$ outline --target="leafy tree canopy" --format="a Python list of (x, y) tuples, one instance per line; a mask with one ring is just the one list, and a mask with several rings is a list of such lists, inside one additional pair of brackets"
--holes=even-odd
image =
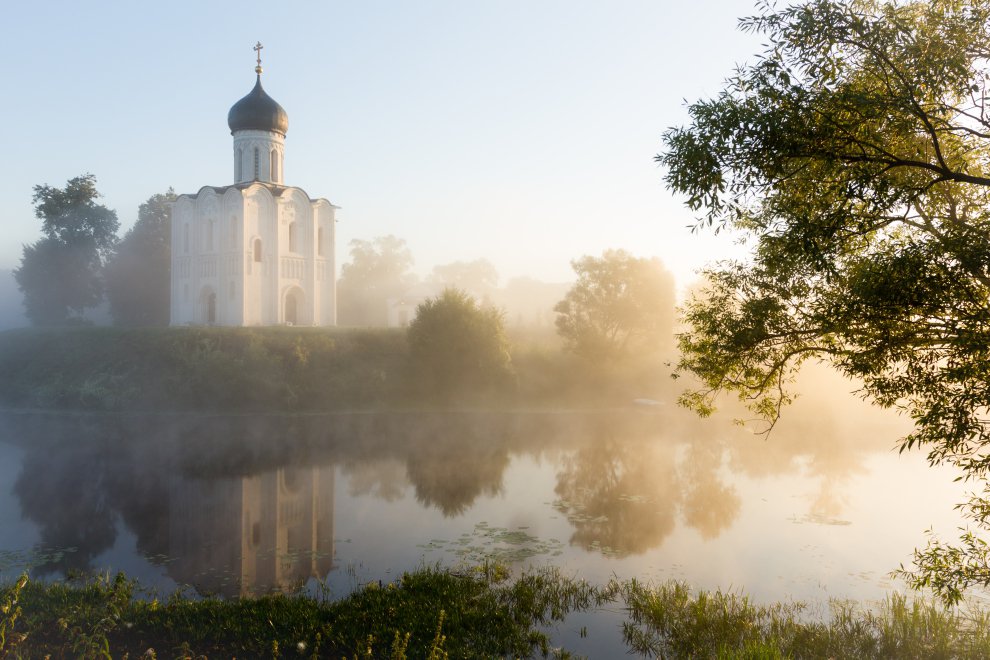
[(351, 261), (343, 265), (338, 283), (338, 304), (339, 322), (343, 325), (387, 325), (387, 298), (398, 296), (404, 290), (416, 282), (416, 277), (411, 271), (414, 259), (404, 240), (388, 234), (370, 241), (354, 239), (350, 244)]
[(413, 378), (420, 384), (423, 393), (449, 398), (456, 393), (469, 397), (506, 387), (511, 383), (512, 375), (511, 361), (503, 325), (502, 312), (492, 307), (480, 307), (468, 293), (454, 289), (445, 289), (440, 296), (429, 299), (418, 306), (416, 316), (407, 329)]
[(43, 185), (35, 186), (33, 199), (37, 218), (42, 220), (43, 238), (35, 244), (24, 246), (21, 266), (13, 273), (24, 296), (26, 315), (34, 325), (57, 325), (79, 320), (84, 310), (100, 303), (103, 293), (103, 266), (114, 250), (119, 223), (115, 212), (96, 202), (99, 196), (94, 175), (86, 174), (69, 180), (64, 189)]
[(171, 188), (165, 193), (155, 194), (140, 206), (136, 223), (119, 243), (115, 254), (107, 268), (106, 285), (110, 308), (115, 324), (130, 326), (165, 326), (170, 322), (171, 203), (177, 197)]
[[(990, 3), (986, 0), (815, 0), (779, 10), (763, 2), (761, 15), (741, 20), (742, 29), (763, 33), (767, 46), (755, 63), (740, 68), (717, 97), (689, 105), (690, 123), (664, 134), (665, 150), (656, 159), (667, 168), (666, 181), (700, 216), (699, 225), (739, 230), (753, 247), (751, 261), (719, 264), (706, 271), (707, 288), (687, 305), (680, 370), (698, 376), (701, 386), (684, 398), (701, 412), (709, 412), (716, 392), (731, 390), (772, 422), (787, 399), (787, 382), (804, 359), (824, 360), (862, 383), (862, 392), (880, 405), (905, 410), (915, 421), (915, 431), (902, 440), (902, 449), (925, 446), (930, 463), (954, 463), (985, 489), (967, 505), (972, 519), (986, 532), (990, 510), (986, 479), (990, 464), (990, 146), (987, 83), (990, 78)], [(932, 586), (946, 601), (957, 601), (968, 584), (990, 585), (989, 548), (979, 535), (967, 534), (960, 549), (934, 540), (915, 556), (916, 570), (905, 574), (915, 586)]]
[(82, 316), (85, 309), (95, 307), (101, 301), (103, 288), (99, 273), (99, 264), (91, 250), (67, 245), (55, 238), (43, 238), (33, 244), (24, 246), (20, 267), (14, 271), (14, 276), (22, 293), (26, 316), (35, 326), (50, 326), (84, 322)]
[(655, 353), (671, 347), (673, 341), (674, 279), (658, 259), (637, 258), (622, 250), (606, 250), (600, 258), (586, 256), (571, 262), (579, 280), (555, 307), (557, 331), (570, 351), (594, 361), (603, 361)]
[(111, 254), (116, 244), (119, 223), (115, 212), (95, 202), (101, 195), (96, 189), (96, 177), (91, 174), (85, 174), (69, 180), (63, 189), (42, 185), (35, 186), (33, 199), (37, 218), (43, 220), (42, 229), (47, 238), (54, 239), (68, 246), (83, 246), (91, 244), (95, 247), (101, 259), (106, 260)]

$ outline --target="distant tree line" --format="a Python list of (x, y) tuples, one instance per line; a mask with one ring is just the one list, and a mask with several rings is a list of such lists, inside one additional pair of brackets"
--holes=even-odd
[(115, 323), (121, 325), (167, 325), (169, 318), (171, 203), (175, 198), (173, 190), (154, 195), (140, 207), (137, 222), (120, 241), (117, 236), (119, 223), (116, 212), (100, 204), (95, 175), (85, 174), (69, 180), (63, 189), (47, 185), (35, 186), (33, 199), (36, 217), (41, 220), (43, 237), (35, 243), (24, 246), (20, 267), (13, 272), (24, 299), (25, 313), (34, 326), (50, 326), (87, 324), (86, 312), (106, 301)]
[[(139, 207), (136, 223), (120, 240), (117, 236), (119, 222), (116, 213), (100, 203), (94, 175), (88, 173), (69, 180), (63, 189), (47, 185), (35, 185), (33, 198), (36, 217), (42, 221), (42, 239), (24, 248), (21, 266), (14, 272), (30, 322), (41, 327), (87, 323), (86, 312), (106, 301), (116, 326), (164, 326), (170, 322), (171, 203), (177, 197), (172, 189), (152, 196)], [(567, 350), (592, 363), (613, 363), (672, 349), (674, 328), (674, 279), (657, 259), (637, 258), (621, 250), (606, 250), (601, 257), (585, 256), (571, 262), (578, 280), (554, 308), (557, 330)], [(490, 372), (491, 379), (506, 381), (504, 310), (497, 310), (491, 300), (500, 279), (495, 267), (484, 258), (436, 266), (425, 280), (426, 287), (437, 295), (421, 299), (414, 318), (425, 317), (410, 329), (410, 344), (420, 351), (419, 368), (444, 391), (456, 387), (448, 374), (456, 371), (457, 354)], [(420, 281), (412, 270), (414, 259), (405, 241), (390, 234), (370, 240), (353, 240), (350, 245), (350, 261), (342, 266), (338, 286), (338, 320), (343, 326), (386, 326), (389, 304)]]

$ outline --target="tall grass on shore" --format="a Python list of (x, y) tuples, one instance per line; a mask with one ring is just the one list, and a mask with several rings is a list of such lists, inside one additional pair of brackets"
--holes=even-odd
[(121, 575), (99, 577), (78, 582), (44, 584), (25, 580), (0, 588), (0, 603), (14, 603), (0, 614), (0, 630), (6, 630), (6, 642), (0, 642), (0, 657), (173, 657), (414, 658), (528, 657), (551, 652), (550, 641), (542, 627), (561, 621), (569, 612), (589, 609), (613, 600), (619, 585), (599, 588), (562, 575), (557, 569), (546, 568), (509, 580), (508, 570), (495, 564), (462, 570), (423, 568), (388, 584), (373, 583), (337, 602), (305, 596), (276, 595), (231, 600), (197, 599), (175, 594), (163, 602), (135, 597), (135, 583)]
[(874, 611), (846, 601), (832, 601), (829, 616), (823, 621), (812, 620), (803, 603), (779, 603), (756, 605), (743, 595), (718, 591), (693, 593), (685, 584), (676, 581), (648, 587), (634, 580), (623, 585), (622, 593), (628, 612), (628, 620), (623, 625), (623, 637), (630, 651), (654, 657), (673, 658), (687, 657), (736, 658), (878, 658), (974, 659), (990, 657), (990, 614), (976, 607), (949, 609), (932, 602), (891, 593)]
[(136, 597), (135, 583), (121, 575), (46, 585), (23, 579), (0, 589), (0, 657), (133, 657), (404, 658), (571, 657), (565, 649), (553, 648), (545, 630), (572, 612), (592, 610), (620, 599), (628, 616), (622, 628), (626, 649), (615, 649), (615, 654), (632, 653), (661, 658), (959, 658), (990, 658), (990, 614), (976, 607), (947, 609), (940, 605), (892, 594), (873, 611), (852, 603), (835, 601), (823, 621), (801, 603), (753, 604), (743, 595), (718, 591), (695, 593), (678, 581), (647, 586), (635, 580), (596, 587), (548, 568), (527, 572), (512, 580), (501, 565), (488, 564), (471, 569), (422, 568), (388, 584), (372, 583), (339, 601), (319, 597), (275, 595), (229, 600), (174, 595), (164, 601)]

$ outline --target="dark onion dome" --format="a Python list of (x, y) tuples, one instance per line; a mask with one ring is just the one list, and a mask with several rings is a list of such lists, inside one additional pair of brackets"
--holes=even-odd
[(232, 133), (243, 130), (257, 130), (274, 132), (285, 136), (288, 126), (287, 112), (273, 99), (265, 92), (261, 84), (261, 78), (259, 74), (253, 90), (234, 104), (228, 114), (228, 125)]

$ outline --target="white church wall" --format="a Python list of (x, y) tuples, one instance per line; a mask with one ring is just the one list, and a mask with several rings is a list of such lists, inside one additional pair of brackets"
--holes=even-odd
[(228, 325), (245, 325), (244, 308), (243, 281), (246, 268), (244, 238), (241, 230), (244, 204), (241, 192), (234, 188), (229, 188), (223, 196), (223, 213), (224, 220), (220, 242), (223, 247), (223, 280), (221, 293), (226, 311), (225, 317)]
[(336, 325), (336, 302), (335, 225), (334, 216), (335, 208), (325, 200), (319, 200), (312, 205), (314, 220), (314, 270), (313, 274), (314, 288), (314, 307), (316, 311), (317, 323), (321, 325)]
[(173, 325), (180, 325), (192, 322), (191, 298), (192, 274), (192, 244), (194, 207), (191, 198), (182, 195), (173, 205), (172, 226), (172, 293), (171, 300)]
[[(173, 205), (171, 299), (171, 325), (214, 323), (218, 325), (271, 325), (288, 322), (309, 325), (332, 325), (336, 323), (335, 207), (324, 199), (313, 200), (301, 189), (281, 186), (284, 179), (284, 132), (287, 122), (284, 110), (258, 88), (235, 105), (227, 119), (233, 133), (234, 186), (220, 188), (204, 187), (194, 195), (181, 195)], [(258, 118), (274, 107), (278, 114), (274, 123), (258, 126)]]

